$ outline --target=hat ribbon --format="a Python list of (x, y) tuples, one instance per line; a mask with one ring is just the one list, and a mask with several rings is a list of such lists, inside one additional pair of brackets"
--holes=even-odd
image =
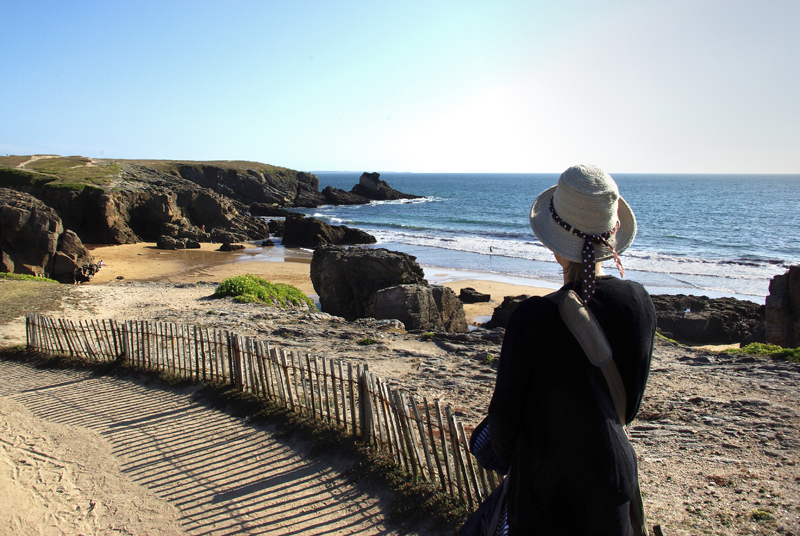
[(621, 276), (624, 277), (625, 273), (621, 260), (615, 248), (610, 244), (608, 240), (620, 227), (620, 221), (618, 220), (613, 228), (601, 234), (589, 234), (577, 229), (560, 218), (554, 208), (552, 196), (549, 205), (550, 213), (557, 224), (569, 232), (579, 237), (584, 239), (584, 245), (582, 251), (583, 283), (581, 288), (582, 298), (584, 302), (588, 302), (594, 294), (596, 289), (596, 268), (594, 244), (605, 244), (611, 251), (617, 268)]

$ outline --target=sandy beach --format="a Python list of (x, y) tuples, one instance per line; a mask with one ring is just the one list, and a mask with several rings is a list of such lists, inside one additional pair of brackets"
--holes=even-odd
[[(203, 243), (199, 249), (169, 251), (157, 249), (153, 242), (126, 245), (97, 247), (92, 251), (96, 261), (102, 260), (105, 266), (100, 270), (89, 284), (94, 285), (113, 283), (120, 281), (155, 281), (193, 283), (200, 281), (220, 282), (226, 278), (246, 274), (253, 274), (273, 282), (291, 284), (310, 296), (316, 295), (310, 276), (311, 253), (304, 250), (277, 250), (275, 255), (263, 255), (265, 248), (249, 244), (243, 252), (220, 252), (218, 244)], [(505, 296), (515, 296), (523, 294), (542, 295), (552, 292), (551, 288), (502, 282), (500, 275), (494, 281), (491, 274), (485, 274), (487, 278), (472, 278), (468, 275), (460, 275), (457, 271), (432, 269), (425, 272), (431, 282), (452, 288), (457, 295), (462, 288), (469, 287), (491, 296), (491, 301), (463, 306), (469, 323), (475, 323), (476, 318), (490, 317), (495, 307), (499, 305)]]

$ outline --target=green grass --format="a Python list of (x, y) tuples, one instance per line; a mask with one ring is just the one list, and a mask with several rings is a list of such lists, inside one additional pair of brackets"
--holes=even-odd
[(110, 184), (113, 177), (121, 172), (117, 163), (101, 163), (90, 166), (91, 160), (87, 158), (78, 156), (69, 157), (53, 157), (43, 158), (27, 164), (24, 170), (0, 166), (0, 186), (11, 187), (27, 186), (55, 188), (81, 191), (86, 188), (93, 188), (98, 189)]
[(375, 344), (378, 342), (368, 337), (365, 337), (360, 340), (356, 342), (360, 345), (370, 345)]
[(6, 273), (2, 272), (4, 273), (0, 273), (0, 279), (3, 279), (19, 281), (35, 281), (53, 283), (57, 283), (59, 282), (48, 278), (40, 277), (30, 275), (11, 273)]
[(297, 306), (304, 304), (312, 309), (316, 308), (312, 300), (297, 288), (291, 285), (280, 283), (272, 283), (260, 277), (251, 274), (227, 278), (218, 286), (213, 295), (216, 297), (233, 296), (236, 301), (243, 303), (264, 303), (270, 305), (277, 305), (283, 308), (290, 305)]
[(756, 509), (752, 511), (750, 515), (754, 520), (759, 521), (764, 521), (772, 519), (772, 515), (769, 511)]
[(726, 350), (726, 353), (738, 354), (759, 355), (774, 358), (783, 359), (794, 362), (800, 362), (800, 348), (785, 348), (775, 345), (759, 343), (753, 343), (741, 348)]

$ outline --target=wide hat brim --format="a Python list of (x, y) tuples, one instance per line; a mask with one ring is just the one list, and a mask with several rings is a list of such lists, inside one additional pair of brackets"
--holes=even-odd
[[(539, 195), (532, 205), (530, 213), (530, 227), (539, 240), (549, 249), (564, 258), (574, 262), (582, 262), (582, 251), (584, 243), (584, 239), (563, 228), (553, 218), (550, 212), (550, 202), (558, 186), (552, 186)], [(637, 228), (636, 218), (630, 206), (623, 198), (618, 198), (617, 217), (620, 223), (619, 229), (607, 240), (616, 250), (619, 255), (630, 246), (636, 236)], [(613, 254), (610, 248), (604, 244), (595, 242), (594, 246), (597, 262), (612, 258)]]

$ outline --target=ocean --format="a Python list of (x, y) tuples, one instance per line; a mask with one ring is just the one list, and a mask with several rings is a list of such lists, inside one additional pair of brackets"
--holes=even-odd
[[(770, 279), (800, 261), (800, 175), (723, 175), (613, 174), (621, 193), (635, 211), (639, 229), (634, 243), (622, 256), (627, 277), (643, 284), (652, 294), (679, 293), (716, 297), (729, 296), (764, 303)], [(377, 237), (377, 246), (414, 255), (426, 271), (429, 281), (440, 269), (466, 272), (480, 277), (557, 288), (562, 275), (549, 250), (543, 247), (530, 230), (528, 216), (531, 203), (541, 191), (557, 183), (558, 174), (459, 174), (381, 173), (381, 179), (400, 192), (424, 196), (419, 200), (382, 202), (353, 206), (326, 206), (300, 211), (331, 223), (359, 228)], [(328, 185), (348, 191), (358, 182), (361, 172), (316, 172), (322, 189)], [(606, 262), (606, 273), (617, 274), (613, 262)]]

